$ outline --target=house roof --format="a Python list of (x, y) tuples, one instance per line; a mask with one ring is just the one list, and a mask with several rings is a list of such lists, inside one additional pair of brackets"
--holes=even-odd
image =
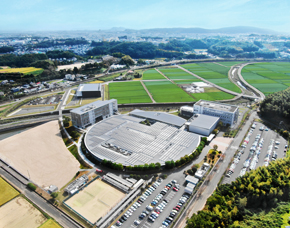
[(193, 120), (190, 124), (190, 126), (195, 127), (206, 129), (211, 129), (212, 126), (219, 121), (219, 119), (221, 118), (212, 116), (200, 114), (197, 114), (192, 117), (194, 118)]
[(106, 105), (115, 101), (117, 102), (117, 100), (115, 99), (109, 99), (111, 100), (101, 101), (96, 101), (91, 103), (72, 110), (70, 111), (77, 114), (82, 114), (88, 112), (93, 109), (104, 106), (105, 105)]
[(96, 84), (80, 84), (77, 89), (77, 92), (81, 92), (92, 91), (100, 91), (101, 89), (101, 85), (98, 83), (94, 83)]
[(168, 124), (180, 127), (185, 124), (186, 120), (180, 117), (169, 114), (162, 112), (147, 111), (143, 111), (138, 109), (136, 109), (131, 112), (130, 111), (130, 115), (148, 119), (151, 119)]

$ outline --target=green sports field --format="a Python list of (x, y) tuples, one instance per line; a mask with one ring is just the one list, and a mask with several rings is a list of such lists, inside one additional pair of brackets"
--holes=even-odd
[(19, 195), (19, 192), (3, 179), (0, 176), (0, 206), (1, 206), (15, 197)]
[(140, 81), (134, 81), (130, 82), (117, 82), (109, 83), (109, 95), (110, 99), (117, 99), (119, 104), (130, 103), (152, 103), (152, 101), (143, 87)]
[(163, 79), (165, 80), (166, 78), (154, 69), (149, 69), (151, 70), (146, 70), (143, 74), (143, 78), (141, 79), (146, 80), (152, 80), (159, 79)]
[(188, 94), (176, 85), (172, 83), (169, 81), (155, 81), (157, 82), (149, 81), (144, 81), (144, 83), (155, 101), (160, 103), (167, 102), (187, 102), (194, 101), (194, 98), (193, 98)]
[(240, 93), (242, 91), (237, 86), (228, 79), (228, 74), (229, 68), (227, 67), (221, 66), (217, 64), (213, 63), (192, 63), (194, 64), (189, 64), (181, 65), (181, 66), (195, 74), (217, 85), (234, 92)]
[(160, 68), (159, 70), (164, 74), (170, 79), (174, 80), (175, 79), (195, 79), (195, 77), (193, 75), (189, 74), (186, 72), (178, 68)]
[(265, 62), (263, 63), (258, 63), (250, 64), (246, 66), (242, 69), (242, 75), (245, 80), (250, 84), (265, 94), (265, 95), (284, 90), (290, 86), (290, 62)]

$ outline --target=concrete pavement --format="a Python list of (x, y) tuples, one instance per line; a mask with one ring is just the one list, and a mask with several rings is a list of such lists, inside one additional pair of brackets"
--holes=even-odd
[(225, 157), (222, 162), (219, 163), (218, 166), (217, 170), (213, 173), (206, 187), (205, 186), (202, 193), (195, 199), (193, 204), (192, 205), (189, 209), (185, 219), (179, 224), (177, 224), (173, 227), (178, 228), (182, 228), (186, 226), (186, 219), (192, 217), (193, 213), (197, 213), (198, 211), (203, 209), (206, 202), (208, 198), (215, 190), (220, 180), (224, 173), (227, 169), (232, 157), (233, 157), (236, 151), (243, 139), (249, 127), (253, 121), (257, 116), (256, 112), (253, 112), (250, 116), (250, 117), (247, 121), (234, 140), (228, 148), (225, 153), (224, 152)]

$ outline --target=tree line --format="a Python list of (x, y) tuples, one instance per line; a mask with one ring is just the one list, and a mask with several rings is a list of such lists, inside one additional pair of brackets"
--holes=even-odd
[[(212, 195), (208, 198), (204, 209), (193, 215), (187, 222), (187, 228), (191, 228), (236, 227), (249, 227), (246, 225), (250, 218), (255, 225), (251, 225), (250, 227), (265, 227), (257, 225), (258, 221), (255, 221), (255, 214), (258, 211), (268, 211), (279, 206), (279, 202), (285, 202), (289, 200), (290, 186), (290, 181), (289, 177), (290, 173), (289, 167), (290, 163), (290, 158), (285, 158), (270, 163), (268, 167), (262, 166), (255, 170), (246, 173), (243, 177), (239, 177), (230, 184), (226, 184), (220, 185)], [(259, 218), (260, 222), (262, 219), (260, 216)], [(281, 226), (272, 226), (276, 228)]]

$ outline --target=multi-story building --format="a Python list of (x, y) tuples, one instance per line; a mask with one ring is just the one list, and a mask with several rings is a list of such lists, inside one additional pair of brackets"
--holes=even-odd
[(71, 112), (72, 124), (76, 127), (80, 128), (84, 128), (99, 121), (107, 118), (111, 116), (116, 113), (117, 113), (118, 109), (117, 99), (110, 99), (112, 100), (100, 101), (96, 101), (78, 108), (71, 110)]
[(200, 100), (194, 104), (194, 112), (198, 114), (202, 114), (211, 116), (220, 117), (220, 121), (222, 121), (224, 125), (228, 124), (232, 126), (237, 123), (239, 114), (239, 110), (238, 106), (221, 103), (210, 101), (202, 100)]

